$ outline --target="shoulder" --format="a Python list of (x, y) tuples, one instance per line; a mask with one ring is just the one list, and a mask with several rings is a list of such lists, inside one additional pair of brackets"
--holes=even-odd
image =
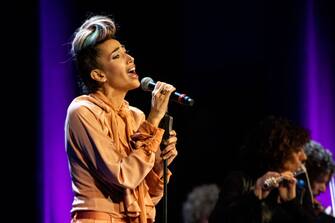
[(92, 100), (89, 95), (82, 95), (73, 99), (69, 106), (68, 105), (67, 114), (68, 118), (81, 116), (85, 116), (89, 114), (99, 113), (99, 111), (103, 110), (95, 103)]

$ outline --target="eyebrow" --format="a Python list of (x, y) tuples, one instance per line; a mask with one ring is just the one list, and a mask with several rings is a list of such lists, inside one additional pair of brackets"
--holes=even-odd
[(115, 48), (112, 52), (113, 53), (119, 50), (121, 48), (119, 47)]
[(112, 52), (113, 53), (119, 50), (121, 49), (119, 48), (124, 48), (125, 50), (125, 45), (121, 44), (121, 45), (115, 48)]
[(114, 53), (120, 50), (120, 48), (125, 48), (125, 46), (123, 45), (119, 45), (121, 46), (116, 47), (109, 55), (110, 58), (113, 54)]

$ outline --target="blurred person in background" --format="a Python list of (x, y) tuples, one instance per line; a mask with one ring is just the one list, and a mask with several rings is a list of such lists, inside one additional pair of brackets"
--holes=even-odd
[(335, 218), (331, 214), (333, 206), (326, 209), (317, 199), (320, 194), (326, 192), (328, 186), (330, 181), (334, 174), (335, 168), (335, 163), (333, 159), (332, 154), (329, 150), (323, 147), (318, 141), (310, 140), (305, 146), (305, 152), (307, 156), (307, 160), (305, 165), (307, 170), (308, 174), (309, 181), (312, 193), (312, 205), (309, 211), (313, 212), (316, 217), (318, 222), (322, 223), (335, 222)]
[(209, 216), (214, 208), (219, 196), (219, 187), (215, 184), (207, 184), (201, 185), (196, 187), (188, 194), (187, 199), (183, 204), (182, 214), (184, 223), (208, 223)]
[(209, 220), (210, 223), (311, 223), (315, 222), (313, 216), (304, 209), (297, 194), (297, 174), (303, 172), (302, 167), (307, 158), (304, 149), (304, 145), (310, 140), (308, 131), (285, 118), (279, 117), (269, 116), (259, 122), (246, 138), (241, 150), (239, 162), (234, 166), (235, 170), (228, 174), (225, 178), (217, 204)]

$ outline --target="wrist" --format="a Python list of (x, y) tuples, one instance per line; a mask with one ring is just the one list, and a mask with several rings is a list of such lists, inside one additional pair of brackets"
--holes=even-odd
[(148, 122), (153, 125), (153, 126), (158, 127), (159, 123), (160, 123), (160, 119), (156, 117), (155, 117), (150, 113), (147, 119), (147, 123)]

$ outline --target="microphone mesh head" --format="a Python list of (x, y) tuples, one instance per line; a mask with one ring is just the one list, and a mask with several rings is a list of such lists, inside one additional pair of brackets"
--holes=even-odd
[(142, 77), (141, 84), (141, 88), (145, 91), (150, 91), (149, 86), (150, 83), (153, 82), (154, 82), (152, 78), (148, 77), (144, 77), (143, 79)]

